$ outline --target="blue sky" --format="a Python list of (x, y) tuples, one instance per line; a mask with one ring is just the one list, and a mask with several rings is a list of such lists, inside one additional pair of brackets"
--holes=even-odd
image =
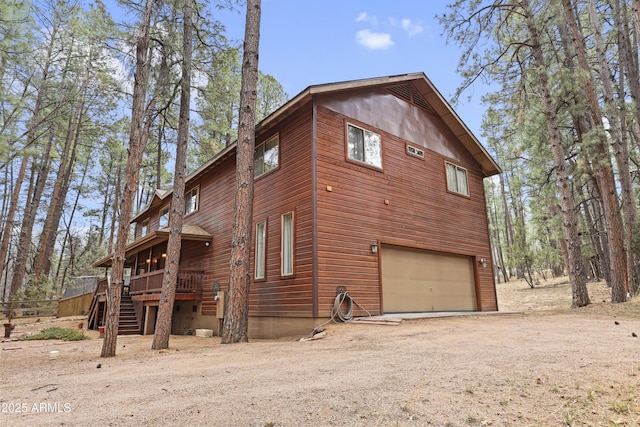
[[(262, 72), (273, 75), (284, 87), (291, 98), (310, 85), (357, 79), (418, 72), (424, 72), (448, 101), (462, 80), (456, 71), (461, 51), (450, 42), (448, 46), (441, 26), (435, 16), (445, 13), (447, 2), (442, 0), (368, 0), (328, 0), (314, 1), (292, 0), (262, 0), (262, 11), (259, 66)], [(479, 139), (483, 109), (479, 99), (486, 90), (479, 82), (464, 94), (455, 110)], [(230, 37), (239, 40), (244, 36), (244, 8), (239, 12), (216, 15), (226, 26)], [(469, 94), (473, 99), (467, 101)]]
[[(455, 72), (461, 52), (454, 44), (447, 44), (442, 27), (435, 16), (445, 13), (447, 0), (262, 0), (262, 10), (259, 67), (262, 72), (273, 75), (283, 86), (291, 98), (311, 85), (418, 72), (424, 72), (446, 99), (450, 101), (462, 78)], [(480, 141), (480, 126), (484, 109), (480, 103), (480, 97), (488, 89), (479, 82), (465, 92), (454, 109)], [(213, 17), (225, 25), (229, 38), (240, 41), (244, 37), (245, 10), (244, 5), (235, 12), (213, 10)], [(106, 1), (116, 20), (122, 12), (113, 0)]]

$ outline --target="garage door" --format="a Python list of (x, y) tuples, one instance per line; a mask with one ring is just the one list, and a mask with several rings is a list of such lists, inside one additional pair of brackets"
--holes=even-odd
[(471, 257), (432, 252), (402, 247), (383, 245), (381, 253), (383, 307), (384, 313), (401, 312), (449, 311), (471, 311), (476, 310), (476, 299), (474, 281), (473, 263)]

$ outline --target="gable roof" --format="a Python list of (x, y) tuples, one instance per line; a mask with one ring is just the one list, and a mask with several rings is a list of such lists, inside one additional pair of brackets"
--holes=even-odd
[[(289, 116), (293, 114), (303, 105), (309, 102), (317, 95), (384, 86), (385, 87), (398, 86), (404, 84), (410, 84), (419, 92), (414, 99), (423, 99), (416, 104), (437, 115), (448, 127), (479, 164), (485, 176), (492, 176), (502, 172), (500, 167), (423, 72), (364, 79), (314, 85), (308, 87), (256, 125), (256, 136), (267, 132)], [(187, 183), (197, 176), (213, 167), (222, 160), (235, 152), (236, 141), (218, 153), (187, 177)], [(150, 205), (133, 218), (131, 222), (135, 221), (159, 200), (163, 200), (172, 194), (172, 189), (162, 192), (156, 192)], [(426, 101), (426, 105), (418, 103)]]
[(256, 128), (256, 133), (265, 131), (274, 126), (296, 110), (300, 106), (311, 100), (313, 96), (323, 94), (358, 89), (363, 89), (378, 86), (397, 86), (410, 83), (419, 93), (423, 100), (427, 102), (428, 106), (418, 105), (436, 114), (450, 129), (480, 165), (485, 176), (490, 176), (501, 173), (501, 168), (495, 161), (453, 109), (423, 72), (416, 73), (348, 81), (310, 86), (304, 90), (258, 124)]

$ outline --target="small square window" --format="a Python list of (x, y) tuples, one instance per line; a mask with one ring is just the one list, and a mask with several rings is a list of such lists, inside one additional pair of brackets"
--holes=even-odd
[(141, 224), (141, 234), (140, 232), (141, 237), (142, 237), (148, 234), (149, 230), (149, 225), (150, 221), (147, 217)]
[(447, 187), (449, 191), (464, 195), (469, 197), (468, 179), (467, 174), (467, 170), (463, 168), (448, 162), (446, 162), (446, 169)]
[(382, 163), (381, 138), (379, 134), (369, 131), (351, 124), (347, 124), (347, 154), (349, 159), (359, 161), (378, 168), (382, 168)]
[(406, 145), (407, 154), (421, 158), (424, 158), (424, 150), (411, 145)]

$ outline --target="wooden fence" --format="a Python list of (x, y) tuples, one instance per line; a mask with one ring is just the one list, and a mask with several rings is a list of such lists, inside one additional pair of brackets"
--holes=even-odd
[(88, 313), (93, 297), (93, 292), (83, 294), (63, 299), (59, 299), (57, 315), (59, 317), (73, 316), (80, 315), (85, 315)]
[(46, 317), (53, 317), (58, 316), (58, 300), (38, 300), (36, 301), (13, 301), (4, 303), (0, 303), (0, 314), (4, 319), (15, 318)]

